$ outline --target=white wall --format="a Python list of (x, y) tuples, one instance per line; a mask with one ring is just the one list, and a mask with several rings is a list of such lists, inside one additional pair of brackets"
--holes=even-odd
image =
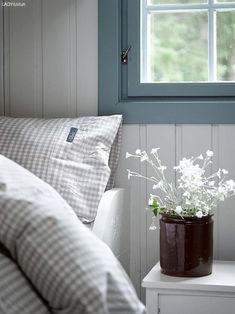
[(5, 8), (5, 84), (5, 111), (7, 115), (18, 116), (53, 117), (71, 117), (79, 115), (88, 115), (97, 114), (97, 102), (98, 52), (97, 48), (98, 34), (98, 0), (26, 0), (26, 6)]
[[(3, 81), (3, 10), (2, 5), (0, 8), (0, 114), (3, 114), (3, 92), (4, 88)], [(1, 1), (0, 4), (1, 5)]]
[[(85, 115), (97, 115), (97, 71), (98, 39), (97, 8), (98, 0), (27, 0), (25, 8), (13, 8), (6, 14), (5, 27), (6, 31), (5, 44), (6, 63), (5, 84), (5, 109), (7, 115), (18, 116), (53, 117)], [(127, 181), (126, 168), (135, 169), (145, 174), (149, 171), (144, 164), (139, 164), (131, 159), (125, 160), (125, 151), (133, 152), (138, 148), (149, 150), (153, 147), (161, 147), (160, 155), (165, 163), (169, 166), (173, 166), (183, 156), (197, 155), (211, 149), (215, 152), (214, 169), (221, 167), (229, 169), (231, 178), (235, 178), (235, 147), (234, 143), (235, 125), (124, 125), (123, 144), (117, 180), (117, 185), (129, 188), (132, 196), (131, 207), (131, 277), (138, 292), (142, 294), (140, 287), (141, 279), (152, 266), (157, 262), (159, 257), (158, 246), (158, 231), (150, 232), (148, 228), (151, 221), (151, 213), (145, 211), (150, 186), (146, 182), (137, 180)], [(235, 198), (221, 204), (215, 216), (215, 257), (222, 259), (235, 259), (235, 248), (234, 244), (235, 234), (234, 222), (235, 218)], [(0, 86), (0, 100), (3, 93)], [(175, 180), (171, 173), (168, 178)], [(0, 64), (2, 75), (2, 64)]]

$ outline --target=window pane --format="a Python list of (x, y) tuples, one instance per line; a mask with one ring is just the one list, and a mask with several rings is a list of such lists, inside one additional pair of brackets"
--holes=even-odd
[(148, 4), (177, 4), (175, 3), (179, 4), (180, 2), (180, 4), (191, 3), (189, 4), (194, 3), (206, 3), (209, 1), (205, 0), (166, 0), (168, 1), (160, 0), (148, 0)]
[(224, 81), (235, 81), (235, 11), (226, 11), (222, 12), (217, 12), (217, 79)]
[(235, 1), (233, 0), (218, 0), (215, 2), (234, 2), (235, 4)]
[(148, 56), (149, 56), (147, 73), (147, 82), (193, 82), (208, 81), (208, 63), (207, 59), (208, 53), (208, 18), (206, 12), (188, 12), (186, 13), (151, 13), (149, 16), (151, 28), (148, 38)]

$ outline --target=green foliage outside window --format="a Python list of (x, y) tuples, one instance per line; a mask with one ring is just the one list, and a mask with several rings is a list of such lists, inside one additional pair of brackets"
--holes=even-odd
[[(208, 81), (208, 15), (206, 10), (201, 12), (169, 13), (152, 13), (150, 18), (151, 32), (150, 40), (151, 52), (151, 78), (148, 79), (152, 82), (203, 82)], [(218, 81), (235, 81), (235, 10), (233, 11), (218, 11), (216, 15), (217, 43), (217, 68), (216, 72)], [(196, 1), (179, 1), (182, 3), (188, 3)], [(177, 1), (171, 0), (166, 3), (177, 3)], [(158, 3), (161, 1), (156, 0), (152, 0), (153, 3)]]

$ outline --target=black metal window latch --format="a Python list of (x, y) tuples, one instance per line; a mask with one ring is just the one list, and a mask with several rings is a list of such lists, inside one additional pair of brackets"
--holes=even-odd
[(129, 47), (121, 50), (121, 60), (122, 64), (127, 64), (128, 62), (128, 54), (131, 48), (131, 44)]

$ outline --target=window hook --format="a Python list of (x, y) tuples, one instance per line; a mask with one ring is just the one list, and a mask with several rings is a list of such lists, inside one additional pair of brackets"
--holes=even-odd
[(121, 60), (122, 64), (127, 64), (128, 60), (128, 54), (131, 48), (132, 48), (131, 45), (129, 47), (121, 50)]

